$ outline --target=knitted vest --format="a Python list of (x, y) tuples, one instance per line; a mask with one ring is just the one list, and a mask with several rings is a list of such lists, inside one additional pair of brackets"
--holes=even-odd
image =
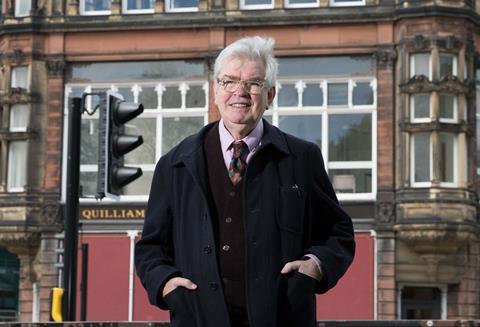
[(243, 213), (244, 199), (243, 195), (244, 183), (244, 178), (234, 186), (228, 176), (221, 150), (219, 135), (218, 124), (205, 135), (204, 149), (207, 166), (209, 183), (211, 194), (211, 202), (214, 227), (216, 238), (217, 257), (219, 261), (220, 277), (221, 275), (225, 299), (228, 304), (238, 307), (246, 307), (245, 298), (245, 250), (244, 217)]

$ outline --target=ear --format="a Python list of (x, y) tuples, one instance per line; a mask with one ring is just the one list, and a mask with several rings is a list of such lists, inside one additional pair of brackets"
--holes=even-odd
[(273, 101), (274, 98), (276, 94), (276, 89), (275, 87), (271, 87), (267, 94), (267, 102), (269, 106)]

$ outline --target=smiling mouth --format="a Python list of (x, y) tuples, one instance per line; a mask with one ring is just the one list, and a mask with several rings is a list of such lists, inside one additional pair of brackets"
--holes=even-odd
[(251, 106), (250, 104), (246, 103), (232, 103), (234, 104), (229, 104), (230, 107), (241, 109), (247, 108)]

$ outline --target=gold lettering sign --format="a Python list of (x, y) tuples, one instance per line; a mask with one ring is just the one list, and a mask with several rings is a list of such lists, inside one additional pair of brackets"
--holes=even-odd
[(105, 209), (97, 208), (91, 209), (93, 208), (86, 208), (81, 210), (81, 218), (89, 220), (96, 219), (144, 219), (145, 215), (145, 209), (111, 209), (107, 208)]

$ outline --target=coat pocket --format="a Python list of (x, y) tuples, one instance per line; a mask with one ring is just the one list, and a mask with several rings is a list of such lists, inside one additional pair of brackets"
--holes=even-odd
[(276, 216), (281, 240), (282, 258), (284, 263), (290, 261), (299, 259), (303, 254), (303, 236), (305, 216), (305, 194), (299, 187), (279, 187), (277, 205), (277, 212)]
[(194, 292), (186, 289), (180, 286), (175, 289), (166, 295), (165, 300), (169, 308), (170, 312), (171, 327), (193, 327), (197, 326), (195, 318), (195, 314), (193, 311), (189, 301), (189, 293)]
[(305, 327), (316, 326), (316, 313), (315, 294), (314, 292), (317, 281), (313, 278), (297, 271), (296, 271), (288, 278), (287, 297), (288, 315), (287, 319), (289, 322), (289, 326), (300, 326)]

